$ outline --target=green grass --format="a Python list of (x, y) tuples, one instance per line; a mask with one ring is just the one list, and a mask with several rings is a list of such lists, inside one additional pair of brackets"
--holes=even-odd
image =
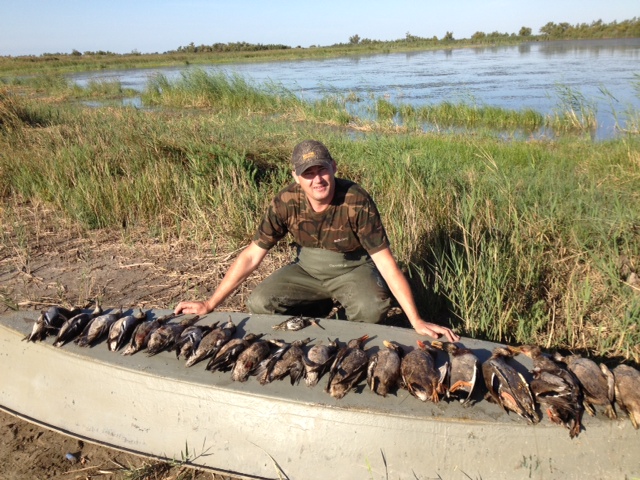
[[(582, 136), (566, 135), (552, 141), (501, 140), (488, 128), (522, 129), (526, 112), (495, 111), (471, 105), (442, 105), (430, 113), (442, 124), (451, 116), (489, 118), (475, 122), (459, 121), (475, 133), (425, 133), (420, 127), (393, 128), (387, 120), (403, 112), (382, 100), (376, 103), (377, 116), (366, 120), (348, 116), (346, 105), (354, 99), (329, 97), (316, 102), (303, 102), (276, 86), (256, 86), (239, 77), (195, 71), (172, 83), (160, 77), (150, 84), (144, 100), (154, 108), (140, 110), (122, 107), (84, 108), (67, 100), (82, 97), (59, 94), (44, 102), (14, 92), (39, 91), (35, 86), (12, 86), (0, 93), (0, 201), (7, 216), (14, 200), (45, 202), (84, 228), (128, 228), (143, 225), (162, 241), (181, 238), (224, 252), (246, 244), (274, 193), (291, 180), (289, 160), (294, 144), (308, 137), (325, 141), (338, 161), (338, 175), (356, 180), (372, 193), (384, 218), (394, 254), (408, 272), (424, 318), (449, 319), (462, 335), (512, 343), (531, 342), (550, 348), (578, 349), (640, 361), (640, 296), (626, 281), (630, 270), (640, 270), (640, 138), (633, 134), (595, 144)], [(98, 95), (111, 96), (110, 88)], [(494, 120), (513, 116), (516, 120)]]
[(316, 121), (342, 125), (347, 124), (351, 118), (345, 108), (345, 101), (336, 97), (327, 97), (312, 103), (302, 101), (294, 93), (280, 85), (273, 83), (257, 85), (240, 75), (221, 72), (208, 73), (201, 69), (194, 69), (181, 75), (180, 79), (170, 82), (165, 76), (160, 75), (149, 81), (141, 99), (148, 105), (178, 108), (206, 108), (219, 113), (228, 114), (234, 112), (240, 112), (247, 115), (259, 114), (264, 115), (278, 115), (297, 121), (312, 119)]
[(123, 88), (119, 80), (105, 79), (101, 80), (91, 79), (84, 88), (76, 84), (61, 74), (54, 73), (25, 77), (21, 77), (5, 78), (3, 83), (7, 86), (26, 88), (33, 91), (55, 97), (59, 100), (64, 99), (70, 100), (73, 99), (120, 99), (124, 97), (131, 97), (138, 94), (134, 89)]
[(401, 106), (398, 110), (403, 121), (408, 124), (414, 124), (418, 122), (426, 122), (438, 127), (461, 126), (472, 128), (479, 126), (496, 129), (509, 129), (520, 128), (530, 132), (540, 128), (545, 124), (542, 114), (530, 109), (526, 109), (519, 111), (505, 109), (497, 107), (479, 105), (467, 102), (454, 103), (446, 101), (436, 105), (417, 107), (406, 105)]

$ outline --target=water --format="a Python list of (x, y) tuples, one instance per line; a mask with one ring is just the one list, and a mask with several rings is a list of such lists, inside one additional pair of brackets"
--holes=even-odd
[[(239, 74), (258, 83), (271, 82), (281, 85), (307, 100), (315, 100), (329, 94), (355, 93), (359, 98), (384, 98), (392, 102), (419, 106), (458, 101), (518, 110), (530, 108), (546, 115), (562, 109), (559, 91), (564, 88), (582, 95), (587, 105), (595, 108), (598, 124), (594, 137), (600, 139), (614, 137), (616, 122), (624, 128), (627, 111), (640, 111), (640, 39), (623, 39), (529, 43), (516, 46), (490, 47), (366, 55), (329, 59), (319, 59), (202, 67), (206, 70)], [(81, 85), (92, 79), (117, 79), (126, 87), (142, 91), (150, 77), (160, 74), (174, 80), (191, 67), (180, 67), (77, 74), (72, 78)]]

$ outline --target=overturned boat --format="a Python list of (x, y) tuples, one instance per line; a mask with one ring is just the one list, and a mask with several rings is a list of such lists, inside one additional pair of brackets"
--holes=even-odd
[[(188, 465), (244, 478), (324, 479), (329, 478), (571, 478), (628, 478), (640, 476), (640, 433), (625, 419), (611, 420), (602, 415), (584, 418), (584, 430), (574, 439), (546, 418), (536, 425), (529, 425), (520, 418), (483, 399), (483, 391), (476, 392), (473, 405), (465, 407), (458, 402), (423, 403), (402, 389), (385, 397), (371, 393), (365, 382), (338, 401), (324, 391), (325, 377), (313, 388), (280, 380), (262, 386), (254, 377), (243, 383), (233, 381), (229, 373), (207, 371), (203, 362), (190, 368), (172, 352), (166, 351), (150, 358), (143, 351), (128, 357), (110, 351), (104, 341), (85, 349), (72, 343), (55, 348), (51, 337), (39, 342), (22, 341), (31, 328), (23, 318), (37, 319), (38, 312), (17, 312), (0, 316), (0, 408), (26, 420), (73, 437), (131, 453), (159, 459), (183, 459), (188, 449)], [(342, 343), (365, 334), (370, 336), (364, 347), (371, 354), (383, 347), (384, 339), (412, 350), (418, 337), (412, 329), (320, 319), (321, 328), (312, 325), (299, 331), (273, 330), (285, 317), (234, 313), (230, 316), (237, 326), (236, 337), (252, 332), (288, 342), (311, 337), (312, 343), (337, 339)], [(460, 341), (483, 361), (489, 358), (495, 344), (464, 338)], [(198, 320), (202, 324), (228, 321), (229, 313), (212, 313)], [(522, 374), (529, 375), (530, 359), (520, 356), (513, 363)], [(153, 317), (165, 316), (169, 311), (157, 310), (149, 313)], [(437, 361), (444, 363), (446, 353)]]

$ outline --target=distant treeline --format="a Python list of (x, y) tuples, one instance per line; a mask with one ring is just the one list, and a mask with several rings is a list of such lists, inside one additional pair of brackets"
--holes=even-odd
[[(620, 22), (605, 23), (600, 19), (589, 24), (585, 23), (573, 25), (565, 22), (558, 24), (550, 22), (540, 28), (540, 35), (533, 35), (532, 28), (524, 26), (516, 33), (504, 33), (496, 31), (489, 33), (478, 31), (473, 34), (470, 39), (474, 43), (499, 43), (503, 40), (510, 40), (519, 38), (539, 41), (550, 40), (573, 39), (640, 38), (640, 19), (636, 17)], [(453, 32), (448, 31), (440, 40), (436, 36), (430, 37), (420, 37), (407, 32), (405, 38), (392, 41), (373, 40), (366, 38), (361, 38), (357, 34), (350, 37), (348, 45), (376, 45), (402, 42), (416, 44), (420, 43), (431, 44), (441, 42), (456, 42)], [(333, 46), (342, 46), (346, 44), (342, 43)], [(463, 41), (468, 39), (459, 39)]]
[(540, 34), (549, 39), (592, 39), (615, 38), (633, 38), (640, 37), (640, 18), (635, 17), (621, 22), (614, 21), (608, 24), (600, 20), (595, 21), (590, 24), (583, 23), (574, 25), (565, 22), (558, 24), (550, 22), (540, 28)]
[[(508, 39), (520, 38), (534, 40), (584, 39), (627, 38), (640, 37), (640, 19), (636, 17), (620, 22), (605, 23), (600, 19), (589, 24), (585, 23), (573, 25), (565, 22), (558, 24), (550, 22), (540, 28), (540, 35), (533, 35), (530, 27), (523, 26), (517, 33), (502, 33), (496, 31), (489, 33), (479, 31), (473, 34), (470, 40), (474, 43), (493, 43)], [(279, 44), (252, 44), (245, 42), (223, 43), (216, 43), (212, 45), (202, 45), (196, 46), (193, 42), (186, 46), (181, 46), (176, 50), (165, 53), (185, 53), (238, 52), (288, 49), (292, 47)], [(404, 38), (390, 41), (361, 38), (357, 33), (349, 38), (347, 43), (338, 43), (330, 46), (337, 47), (359, 45), (369, 46), (376, 45), (407, 43), (417, 46), (419, 44), (450, 43), (456, 41), (453, 32), (447, 31), (440, 40), (437, 36), (427, 37), (417, 36), (407, 32)], [(311, 48), (318, 47), (312, 44)], [(459, 39), (463, 41), (467, 39)]]
[(271, 50), (281, 50), (291, 48), (290, 46), (279, 44), (253, 44), (245, 42), (215, 43), (211, 45), (201, 45), (197, 46), (192, 42), (188, 45), (179, 47), (174, 51), (170, 51), (165, 53), (192, 53), (235, 52), (260, 51)]
[[(356, 47), (360, 46), (369, 47), (409, 45), (413, 48), (419, 48), (424, 45), (430, 47), (440, 44), (450, 44), (461, 43), (484, 44), (509, 43), (520, 40), (538, 41), (572, 39), (640, 38), (640, 18), (635, 17), (620, 22), (614, 21), (608, 24), (599, 19), (589, 24), (583, 23), (574, 25), (564, 22), (557, 24), (551, 21), (539, 29), (539, 35), (534, 35), (530, 27), (522, 26), (517, 33), (503, 33), (496, 31), (488, 33), (478, 31), (473, 34), (470, 39), (454, 39), (454, 32), (448, 31), (441, 39), (436, 36), (428, 37), (417, 36), (407, 32), (404, 38), (393, 40), (377, 40), (366, 38), (362, 38), (357, 34), (350, 36), (348, 42), (338, 43), (325, 47), (313, 45), (309, 48)], [(186, 46), (180, 46), (175, 50), (166, 51), (165, 54), (188, 53), (224, 53), (287, 50), (293, 47), (281, 44), (254, 44), (246, 42), (215, 43), (210, 45), (196, 45), (192, 42)], [(70, 55), (75, 56), (112, 56), (119, 55), (109, 51), (87, 51), (83, 53), (74, 49)], [(67, 55), (63, 53), (44, 53), (40, 57), (49, 57)], [(142, 55), (136, 49), (125, 55)]]

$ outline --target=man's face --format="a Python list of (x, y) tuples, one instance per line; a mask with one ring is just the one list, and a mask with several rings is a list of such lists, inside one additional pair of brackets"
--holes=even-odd
[(315, 211), (322, 211), (330, 204), (333, 198), (335, 187), (335, 178), (336, 166), (334, 161), (329, 168), (322, 165), (314, 166), (310, 167), (299, 175), (293, 174), (295, 180), (301, 187)]

